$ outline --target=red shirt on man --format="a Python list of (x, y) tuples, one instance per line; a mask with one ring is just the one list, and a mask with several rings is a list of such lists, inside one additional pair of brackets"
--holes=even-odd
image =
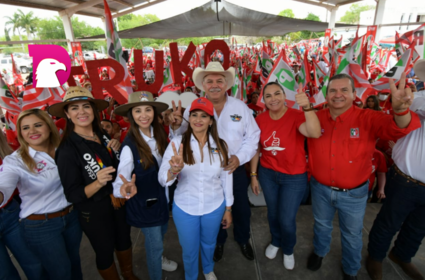
[(310, 169), (314, 178), (320, 183), (327, 186), (332, 186), (345, 189), (351, 189), (356, 187), (367, 181), (372, 171), (372, 158), (377, 138), (386, 139), (398, 139), (421, 126), (418, 116), (413, 111), (411, 121), (407, 128), (401, 129), (397, 126), (391, 115), (382, 114), (382, 112), (371, 110), (363, 110), (353, 105), (351, 108), (333, 120), (328, 109), (321, 110), (317, 113), (322, 129), (322, 134), (318, 139), (308, 138), (309, 156)]
[(369, 179), (369, 191), (371, 190), (374, 184), (376, 178), (377, 173), (386, 173), (388, 170), (386, 162), (385, 157), (382, 152), (376, 149), (374, 150), (372, 161), (372, 172)]
[(278, 120), (272, 120), (268, 112), (259, 115), (256, 119), (256, 121), (261, 131), (260, 137), (261, 153), (260, 163), (263, 167), (283, 173), (292, 175), (305, 173), (307, 164), (304, 146), (305, 138), (299, 131), (300, 125), (306, 121), (303, 112), (290, 108), (289, 107), (285, 114)]

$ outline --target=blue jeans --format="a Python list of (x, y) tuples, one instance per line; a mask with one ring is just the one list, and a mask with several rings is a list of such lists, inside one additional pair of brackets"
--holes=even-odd
[(162, 280), (162, 257), (164, 248), (163, 247), (163, 242), (164, 236), (167, 231), (168, 227), (168, 223), (161, 226), (150, 227), (140, 228), (145, 237), (145, 247), (146, 251), (148, 272), (151, 280)]
[(81, 263), (79, 253), (80, 245), (82, 237), (82, 231), (79, 224), (77, 211), (73, 210), (72, 212), (62, 217), (52, 219), (36, 220), (22, 219), (20, 225), (22, 233), (28, 247), (40, 260), (50, 279), (71, 280), (82, 279)]
[(312, 177), (311, 180), (312, 206), (315, 223), (314, 224), (314, 238), (313, 242), (314, 248), (314, 252), (319, 256), (323, 257), (330, 251), (331, 235), (333, 227), (333, 219), (336, 211), (338, 210), (339, 224), (341, 232), (342, 254), (342, 264), (344, 272), (349, 275), (356, 275), (361, 266), (361, 252), (363, 244), (362, 237), (363, 220), (365, 212), (368, 192), (368, 182), (358, 188), (346, 192), (334, 191), (329, 187), (321, 184)]
[(381, 261), (385, 258), (394, 236), (399, 230), (393, 253), (404, 262), (410, 263), (412, 257), (414, 257), (420, 246), (425, 236), (425, 187), (410, 181), (399, 174), (392, 167), (387, 175), (387, 184), (385, 190), (386, 198), (375, 220), (369, 236), (368, 252), (373, 260)]
[[(234, 202), (232, 208), (233, 224), (234, 240), (240, 244), (245, 244), (249, 242), (250, 236), (250, 222), (251, 212), (248, 195), (249, 180), (246, 173), (244, 165), (237, 168), (233, 173), (233, 188)], [(219, 227), (219, 231), (217, 239), (217, 244), (225, 244), (228, 234), (227, 233), (227, 229), (223, 229), (220, 223), (217, 226)]]
[(19, 220), (20, 204), (15, 200), (13, 198), (9, 204), (0, 210), (0, 262), (1, 266), (0, 271), (0, 280), (19, 280), (21, 279), (9, 256), (7, 248), (12, 252), (28, 279), (31, 280), (44, 279), (43, 268), (39, 259), (27, 247), (19, 228)]
[(258, 178), (265, 197), (268, 213), (268, 219), (272, 240), (271, 244), (276, 247), (280, 247), (285, 255), (292, 255), (294, 247), (296, 243), (296, 215), (302, 200), (305, 194), (308, 190), (308, 182), (307, 173), (292, 175), (282, 173), (259, 166)]
[(198, 280), (199, 255), (199, 249), (201, 248), (202, 263), (203, 273), (207, 274), (213, 271), (214, 267), (213, 257), (219, 228), (217, 226), (221, 221), (223, 217), (225, 209), (225, 201), (217, 209), (210, 213), (200, 216), (191, 215), (185, 212), (174, 203), (172, 208), (174, 221), (178, 232), (179, 240), (183, 250), (183, 258), (185, 273), (185, 280)]

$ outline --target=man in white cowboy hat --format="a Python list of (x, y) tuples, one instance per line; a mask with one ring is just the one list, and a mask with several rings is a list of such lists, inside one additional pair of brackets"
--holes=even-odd
[[(388, 174), (389, 178), (385, 191), (386, 198), (377, 216), (370, 233), (368, 247), (369, 255), (366, 262), (366, 268), (372, 280), (382, 280), (382, 262), (388, 252), (394, 235), (399, 231), (397, 238), (392, 249), (389, 254), (389, 258), (401, 267), (406, 274), (413, 279), (425, 279), (411, 261), (416, 254), (425, 236), (425, 175), (424, 171), (425, 147), (425, 91), (414, 92), (414, 99), (409, 108), (419, 116), (421, 127), (398, 140), (393, 149), (392, 156), (394, 163)], [(420, 81), (425, 81), (425, 59), (421, 59), (414, 65), (414, 70)]]
[[(260, 131), (253, 117), (252, 111), (241, 101), (227, 95), (226, 91), (233, 86), (235, 79), (235, 69), (232, 67), (225, 71), (219, 62), (210, 62), (205, 69), (200, 68), (196, 68), (193, 73), (193, 80), (197, 88), (205, 91), (207, 98), (214, 104), (214, 114), (217, 124), (220, 138), (226, 141), (231, 156), (230, 156), (229, 164), (224, 168), (233, 174), (233, 183), (234, 203), (232, 208), (234, 227), (234, 238), (240, 245), (243, 255), (249, 260), (253, 260), (254, 256), (252, 248), (249, 242), (250, 234), (250, 220), (251, 212), (248, 198), (247, 189), (249, 185), (249, 181), (244, 168), (244, 164), (250, 161), (255, 154), (258, 146)], [(177, 109), (173, 103), (173, 112), (170, 116), (172, 133), (179, 135), (186, 131), (188, 126), (186, 122), (182, 122), (181, 106)], [(227, 231), (221, 228), (217, 240), (217, 244), (214, 255), (214, 259), (216, 262), (220, 261), (223, 255), (224, 244), (227, 238)], [(185, 110), (184, 119), (188, 119), (189, 115), (190, 107)]]

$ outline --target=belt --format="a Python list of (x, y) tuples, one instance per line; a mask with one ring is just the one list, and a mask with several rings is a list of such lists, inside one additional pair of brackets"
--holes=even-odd
[(334, 187), (333, 186), (331, 187), (330, 188), (335, 191), (344, 192), (345, 192), (355, 189), (362, 187), (363, 185), (367, 183), (367, 181), (364, 182), (359, 185), (355, 187), (350, 189), (346, 189)]
[(25, 219), (32, 220), (41, 220), (52, 219), (65, 216), (66, 215), (72, 212), (73, 208), (73, 205), (71, 205), (58, 212), (43, 214), (34, 214), (30, 215)]
[(425, 183), (422, 182), (413, 178), (408, 175), (404, 173), (394, 164), (393, 166), (395, 171), (400, 175), (412, 182), (419, 185), (424, 186), (425, 186)]

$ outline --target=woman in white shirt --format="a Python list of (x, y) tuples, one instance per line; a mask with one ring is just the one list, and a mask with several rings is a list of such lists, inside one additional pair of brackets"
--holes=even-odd
[(80, 261), (79, 250), (82, 234), (77, 213), (66, 199), (64, 194), (57, 167), (54, 160), (55, 152), (60, 140), (58, 132), (52, 120), (46, 112), (38, 109), (33, 109), (22, 112), (18, 117), (17, 126), (18, 137), (21, 147), (10, 156), (5, 157), (1, 170), (0, 193), (0, 206), (7, 202), (17, 186), (22, 200), (20, 215), (20, 225), (25, 241), (29, 248), (40, 260), (44, 269), (47, 273), (49, 279), (82, 279), (81, 265)]
[[(214, 113), (213, 105), (207, 98), (199, 98), (192, 102), (189, 117), (189, 127), (183, 135), (175, 137), (165, 152), (159, 173), (159, 181), (164, 188), (172, 185), (178, 176), (178, 182), (174, 197), (174, 201), (172, 209), (174, 221), (179, 235), (179, 240), (183, 250), (183, 258), (185, 270), (185, 280), (192, 280), (198, 279), (199, 248), (201, 247), (203, 272), (207, 280), (216, 280), (217, 278), (213, 272), (214, 264), (213, 258), (220, 221), (226, 230), (232, 223), (231, 208), (233, 201), (233, 175), (223, 169), (228, 163), (228, 150), (226, 142), (219, 138)], [(178, 152), (176, 147), (180, 147)]]
[(128, 117), (131, 125), (127, 135), (123, 142), (118, 169), (118, 175), (113, 184), (113, 193), (115, 197), (129, 199), (126, 203), (126, 221), (131, 226), (140, 228), (145, 237), (145, 244), (149, 276), (151, 280), (162, 280), (162, 270), (173, 271), (177, 269), (177, 263), (166, 259), (163, 255), (163, 238), (167, 230), (169, 217), (167, 197), (164, 188), (158, 183), (158, 172), (167, 143), (167, 136), (164, 129), (158, 120), (158, 115), (169, 107), (166, 103), (154, 102), (151, 92), (140, 91), (130, 94), (127, 104), (121, 105), (115, 109), (115, 113), (122, 116)]

